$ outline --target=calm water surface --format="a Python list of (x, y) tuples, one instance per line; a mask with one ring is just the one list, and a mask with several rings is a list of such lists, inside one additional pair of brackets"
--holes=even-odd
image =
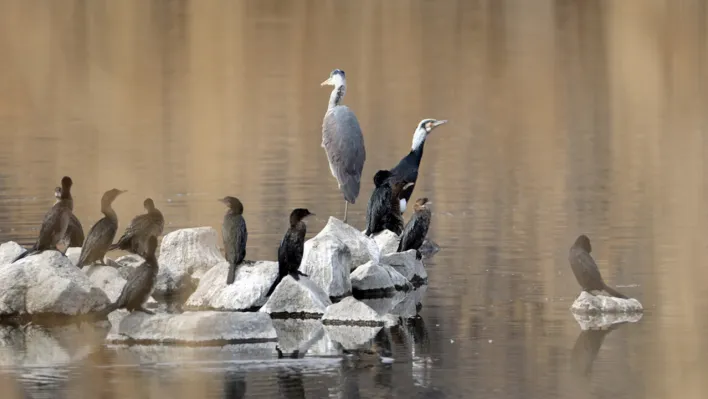
[[(325, 225), (328, 215), (342, 216), (342, 200), (321, 148), (321, 124), (330, 90), (319, 86), (333, 68), (346, 70), (349, 86), (344, 102), (359, 115), (368, 154), (360, 198), (350, 210), (350, 223), (362, 229), (374, 171), (394, 166), (409, 150), (414, 126), (425, 117), (451, 120), (429, 137), (415, 196), (428, 196), (435, 204), (430, 236), (443, 248), (427, 265), (430, 277), (419, 324), (390, 331), (395, 364), (364, 367), (311, 352), (303, 359), (277, 360), (274, 348), (171, 349), (167, 348), (95, 348), (82, 334), (47, 332), (49, 339), (31, 340), (39, 330), (1, 334), (1, 397), (245, 397), (606, 398), (704, 398), (707, 383), (708, 243), (707, 185), (708, 113), (708, 8), (705, 2), (631, 1), (157, 1), (7, 1), (0, 4), (0, 241), (33, 242), (42, 215), (53, 202), (53, 189), (64, 174), (74, 178), (75, 211), (86, 229), (99, 218), (99, 195), (113, 187), (130, 190), (114, 204), (122, 226), (142, 209), (142, 200), (149, 195), (166, 216), (166, 232), (186, 226), (219, 226), (224, 209), (215, 199), (232, 194), (244, 201), (249, 228), (248, 259), (274, 259), (291, 208), (305, 206), (319, 215), (310, 225), (310, 237)], [(579, 290), (566, 261), (567, 249), (580, 232), (591, 236), (595, 257), (607, 281), (644, 303), (646, 312), (642, 320), (610, 331), (583, 333), (568, 309)], [(29, 342), (55, 342), (42, 348)]]

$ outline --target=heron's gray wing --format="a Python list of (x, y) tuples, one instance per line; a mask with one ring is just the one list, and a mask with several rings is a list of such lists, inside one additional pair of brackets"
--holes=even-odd
[(341, 190), (347, 202), (354, 203), (359, 193), (361, 175), (366, 157), (363, 135), (357, 119), (353, 112), (347, 106), (337, 106), (327, 111), (323, 121), (323, 138), (322, 145), (325, 149), (332, 173), (338, 181)]

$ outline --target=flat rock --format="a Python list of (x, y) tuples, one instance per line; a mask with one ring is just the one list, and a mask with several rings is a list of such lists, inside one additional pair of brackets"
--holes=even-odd
[(428, 276), (421, 260), (416, 259), (416, 250), (409, 250), (405, 252), (393, 253), (385, 255), (381, 258), (381, 263), (392, 267), (415, 286), (419, 286), (427, 283)]
[(13, 241), (9, 241), (0, 245), (0, 265), (10, 264), (15, 258), (27, 250), (17, 243)]
[(218, 247), (218, 235), (215, 229), (211, 227), (200, 227), (176, 230), (166, 235), (162, 240), (158, 262), (160, 269), (158, 273), (154, 296), (157, 300), (174, 300), (181, 303), (193, 293), (201, 276), (214, 266), (225, 261)]
[(389, 295), (396, 291), (406, 291), (412, 288), (407, 279), (390, 266), (381, 264), (375, 264), (369, 262), (357, 268), (351, 275), (351, 279), (353, 290), (355, 296), (382, 296)]
[[(94, 286), (98, 287), (105, 292), (111, 302), (115, 302), (120, 295), (123, 288), (127, 281), (121, 275), (118, 269), (110, 266), (95, 265), (91, 266), (86, 266), (82, 269)], [(151, 296), (146, 303), (146, 307), (156, 307), (157, 303)]]
[(380, 326), (382, 326), (386, 324), (384, 319), (373, 309), (368, 306), (364, 303), (352, 297), (346, 297), (339, 302), (328, 307), (323, 315), (322, 320), (323, 324), (340, 325)]
[[(303, 258), (299, 269), (304, 273), (321, 288), (327, 293), (330, 298), (340, 298), (351, 294), (352, 288), (350, 278), (350, 271), (352, 264), (351, 250), (344, 242), (335, 235), (324, 234), (321, 233), (305, 242)], [(356, 230), (347, 225), (345, 225), (355, 231)], [(330, 223), (334, 219), (330, 217)]]
[(579, 314), (573, 313), (574, 318), (583, 331), (592, 330), (604, 330), (613, 328), (621, 324), (638, 322), (644, 314), (640, 312), (636, 313), (603, 313), (591, 315), (589, 314)]
[(325, 237), (336, 238), (342, 242), (349, 248), (350, 254), (350, 261), (349, 265), (351, 270), (369, 261), (373, 258), (377, 258), (380, 251), (376, 250), (375, 242), (360, 231), (336, 218), (330, 217), (327, 224), (312, 240)]
[(203, 275), (196, 290), (189, 298), (185, 304), (185, 308), (195, 310), (248, 310), (263, 306), (267, 300), (266, 294), (278, 275), (278, 263), (271, 261), (246, 261), (237, 267), (234, 283), (230, 285), (225, 284), (229, 266), (228, 262), (219, 263)]
[(593, 295), (583, 290), (572, 305), (570, 309), (573, 313), (580, 314), (620, 313), (639, 313), (643, 312), (643, 308), (640, 302), (633, 298), (625, 299), (612, 297), (601, 295)]
[(45, 251), (39, 254), (29, 256), (13, 264), (0, 267), (0, 315), (33, 315), (37, 316), (42, 315), (73, 316), (91, 313), (104, 308), (108, 305), (109, 299), (101, 289), (94, 286), (87, 276), (79, 269), (73, 265), (69, 259), (56, 251)]
[(384, 230), (374, 236), (374, 240), (380, 249), (382, 255), (396, 253), (400, 240), (399, 236), (389, 230)]
[(315, 283), (307, 277), (300, 276), (298, 281), (289, 275), (283, 278), (266, 303), (259, 311), (264, 312), (269, 314), (273, 317), (312, 318), (319, 318), (332, 303), (328, 295)]
[(80, 257), (81, 252), (82, 248), (80, 247), (69, 247), (68, 249), (67, 247), (65, 254), (74, 265), (76, 265), (77, 264)]
[(272, 341), (277, 339), (276, 332), (270, 319), (267, 314), (256, 312), (218, 312), (214, 311), (190, 312), (179, 314), (160, 313), (151, 315), (138, 311), (128, 314), (124, 309), (112, 313), (109, 319), (113, 326), (108, 338), (110, 342), (153, 343), (173, 343), (211, 345), (222, 345), (226, 343)]

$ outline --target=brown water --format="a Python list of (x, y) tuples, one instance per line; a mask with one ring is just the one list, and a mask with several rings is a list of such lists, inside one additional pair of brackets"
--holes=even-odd
[[(141, 211), (142, 200), (150, 195), (166, 216), (167, 232), (184, 226), (219, 225), (224, 209), (215, 199), (234, 194), (244, 201), (249, 229), (248, 258), (273, 260), (291, 208), (305, 206), (319, 215), (310, 225), (310, 236), (324, 225), (329, 214), (341, 217), (343, 203), (320, 146), (321, 124), (330, 90), (319, 86), (333, 68), (346, 70), (349, 86), (344, 102), (357, 113), (368, 146), (363, 185), (357, 204), (350, 208), (350, 222), (361, 229), (374, 171), (392, 167), (407, 153), (416, 123), (427, 117), (451, 120), (429, 137), (415, 194), (435, 201), (431, 236), (443, 249), (428, 265), (430, 283), (421, 313), (429, 340), (394, 340), (394, 365), (349, 369), (339, 360), (311, 355), (302, 360), (251, 359), (246, 355), (194, 355), (214, 361), (165, 363), (131, 356), (54, 365), (27, 364), (27, 355), (12, 354), (2, 370), (3, 387), (18, 380), (31, 395), (50, 397), (236, 397), (244, 386), (248, 397), (345, 397), (644, 398), (703, 397), (708, 387), (707, 291), (708, 213), (705, 209), (708, 140), (708, 7), (704, 1), (270, 1), (30, 1), (10, 0), (0, 4), (0, 239), (30, 243), (62, 175), (74, 178), (75, 212), (86, 228), (98, 219), (100, 193), (114, 187), (130, 190), (114, 204), (122, 225)], [(567, 249), (580, 232), (592, 238), (594, 254), (606, 279), (643, 303), (647, 311), (640, 322), (622, 326), (602, 339), (602, 333), (582, 334), (568, 308), (579, 291), (566, 260)], [(585, 359), (601, 344), (590, 373), (581, 377), (572, 365)]]

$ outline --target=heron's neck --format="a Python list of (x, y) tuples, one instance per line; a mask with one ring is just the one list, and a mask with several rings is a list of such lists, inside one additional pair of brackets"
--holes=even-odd
[(329, 104), (328, 108), (332, 108), (339, 105), (346, 91), (346, 87), (345, 85), (341, 85), (335, 87), (330, 96)]

